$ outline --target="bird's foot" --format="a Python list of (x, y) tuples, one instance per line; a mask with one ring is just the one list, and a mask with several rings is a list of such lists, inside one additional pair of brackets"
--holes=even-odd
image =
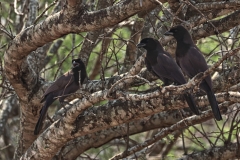
[(47, 114), (47, 118), (52, 124), (54, 122), (51, 117)]

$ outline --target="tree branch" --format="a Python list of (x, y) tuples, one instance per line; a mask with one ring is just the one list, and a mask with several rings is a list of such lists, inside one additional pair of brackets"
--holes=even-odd
[(191, 159), (198, 160), (214, 160), (223, 159), (221, 160), (230, 159), (236, 159), (238, 157), (239, 159), (239, 144), (237, 143), (232, 143), (219, 147), (213, 147), (210, 149), (201, 151), (201, 152), (194, 153), (187, 155), (184, 156), (177, 160), (187, 160)]
[(22, 80), (22, 76), (21, 67), (23, 62), (26, 57), (30, 52), (47, 43), (69, 33), (77, 33), (87, 31), (92, 31), (96, 30), (116, 24), (133, 15), (143, 10), (153, 8), (157, 5), (152, 2), (147, 0), (143, 0), (141, 5), (138, 0), (127, 0), (123, 2), (118, 4), (111, 7), (100, 10), (86, 13), (82, 7), (77, 5), (69, 10), (65, 8), (61, 11), (49, 17), (41, 23), (35, 26), (31, 26), (27, 28), (17, 35), (12, 42), (4, 56), (5, 68), (4, 68), (8, 79), (14, 88), (20, 99), (27, 102), (28, 96), (28, 90), (29, 90)]
[[(121, 153), (110, 159), (112, 160), (116, 160), (124, 158), (129, 155), (136, 154), (137, 154), (136, 152), (160, 140), (166, 136), (170, 133), (175, 132), (173, 131), (180, 130), (186, 128), (195, 124), (198, 124), (203, 122), (207, 120), (205, 119), (209, 119), (212, 118), (212, 111), (210, 110), (207, 111), (201, 114), (201, 116), (193, 116), (186, 118), (167, 128), (165, 128), (162, 130), (151, 139), (145, 141), (145, 142), (135, 146), (129, 149), (123, 153)], [(220, 107), (226, 107), (230, 104), (227, 102), (221, 104)], [(149, 152), (144, 152), (145, 154)]]
[[(64, 160), (69, 160), (74, 159), (81, 154), (87, 150), (91, 148), (96, 148), (112, 140), (112, 139), (124, 137), (126, 134), (126, 124), (124, 124), (104, 130), (82, 136), (69, 142), (70, 145), (66, 145), (62, 151), (63, 152), (59, 153), (58, 157), (63, 157)], [(173, 110), (175, 111), (171, 111), (161, 112), (159, 113), (143, 119), (137, 120), (134, 121), (129, 123), (129, 134), (131, 135), (142, 132), (158, 128), (161, 128), (169, 126), (181, 120), (182, 116), (189, 116), (189, 112), (184, 112), (184, 115), (179, 115), (179, 111), (177, 110)], [(93, 112), (90, 110), (95, 110), (95, 109), (91, 109), (86, 111), (87, 112), (82, 114), (84, 115), (88, 112)], [(96, 110), (100, 110), (98, 111), (93, 111), (96, 112), (103, 111), (99, 109)], [(103, 138), (99, 139), (100, 135)], [(57, 159), (56, 156), (55, 159)]]

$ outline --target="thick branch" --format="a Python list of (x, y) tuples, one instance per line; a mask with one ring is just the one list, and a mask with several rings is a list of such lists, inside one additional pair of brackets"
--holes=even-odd
[[(225, 9), (238, 9), (238, 8), (240, 5), (240, 1), (231, 1), (233, 2), (227, 1), (222, 1), (220, 2), (208, 2), (195, 4), (195, 7), (199, 9), (199, 10), (203, 12), (206, 11), (212, 10)], [(190, 13), (191, 11), (195, 11), (195, 9), (190, 7), (189, 9)]]
[[(72, 141), (71, 145), (66, 145), (60, 154), (59, 157), (61, 156), (66, 160), (74, 159), (87, 150), (91, 148), (95, 148), (100, 146), (108, 142), (113, 139), (118, 138), (120, 138), (126, 135), (127, 128), (126, 124), (121, 125), (97, 132), (89, 134), (88, 134)], [(150, 130), (158, 128), (161, 128), (169, 126), (181, 120), (182, 116), (180, 115), (178, 110), (174, 110), (176, 111), (172, 111), (162, 112), (158, 114), (153, 115), (153, 116), (131, 122), (129, 124), (129, 133), (130, 135)], [(189, 116), (187, 112), (185, 116)], [(103, 138), (99, 139), (100, 135)]]
[[(104, 30), (95, 30), (97, 31), (88, 32), (81, 48), (81, 50), (79, 54), (79, 56), (83, 61), (86, 65), (89, 59), (89, 57), (93, 49), (96, 45), (97, 44), (96, 42), (99, 36), (103, 31)], [(99, 0), (97, 6), (98, 11), (100, 9), (101, 9), (105, 8), (111, 5), (109, 1), (103, 0)]]
[[(193, 34), (193, 39), (198, 39), (212, 35), (214, 35), (218, 32), (221, 33), (225, 32), (234, 27), (240, 24), (240, 20), (237, 18), (235, 18), (240, 16), (240, 10), (238, 10), (233, 13), (223, 18), (216, 20), (212, 20), (203, 24), (203, 27), (194, 31)], [(212, 26), (211, 24), (218, 28), (217, 29)]]
[(237, 143), (232, 143), (219, 147), (214, 147), (208, 150), (203, 150), (205, 151), (190, 154), (180, 158), (179, 160), (188, 160), (192, 159), (197, 160), (221, 160), (232, 159), (236, 159), (238, 157), (239, 151), (239, 144)]
[[(125, 156), (133, 154), (141, 149), (153, 144), (154, 143), (160, 140), (165, 137), (170, 133), (175, 132), (173, 131), (180, 130), (186, 128), (195, 124), (198, 124), (203, 122), (207, 120), (205, 119), (210, 119), (212, 116), (211, 110), (208, 110), (208, 111), (202, 114), (200, 115), (202, 116), (193, 116), (186, 118), (171, 126), (162, 130), (158, 134), (154, 135), (154, 137), (150, 139), (145, 141), (145, 142), (135, 146), (129, 149), (125, 152), (117, 155), (112, 158), (111, 159), (111, 160), (115, 160), (125, 158)], [(221, 107), (226, 106), (228, 106), (228, 103), (224, 103), (226, 104), (221, 105)]]
[(114, 25), (135, 14), (143, 10), (153, 8), (156, 6), (153, 2), (147, 0), (141, 1), (141, 3), (137, 0), (127, 0), (123, 2), (108, 8), (103, 9), (98, 11), (85, 13), (84, 9), (78, 5), (73, 8), (69, 10), (65, 7), (62, 11), (57, 13), (52, 16), (48, 17), (45, 21), (35, 26), (31, 26), (27, 28), (16, 36), (12, 42), (4, 56), (5, 64), (5, 70), (7, 77), (14, 88), (20, 99), (27, 101), (28, 96), (27, 93), (28, 88), (24, 84), (21, 77), (23, 76), (21, 72), (21, 67), (23, 62), (26, 57), (30, 52), (47, 43), (69, 33), (77, 33), (87, 31), (91, 31)]

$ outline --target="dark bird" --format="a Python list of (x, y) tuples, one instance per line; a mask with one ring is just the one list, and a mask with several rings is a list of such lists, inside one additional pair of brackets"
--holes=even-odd
[[(170, 82), (173, 82), (178, 85), (181, 85), (186, 83), (186, 81), (180, 68), (168, 52), (164, 51), (163, 47), (161, 45), (158, 40), (151, 38), (145, 38), (141, 40), (141, 42), (136, 46), (139, 48), (143, 48), (147, 50), (147, 54), (145, 59), (145, 63), (148, 70), (156, 75), (157, 77), (163, 81), (164, 85), (169, 85)], [(194, 114), (199, 115), (200, 113), (195, 103), (193, 98), (189, 93), (185, 93), (184, 96), (185, 100), (187, 101), (188, 105)]]
[[(176, 40), (177, 41), (176, 56), (176, 61), (183, 71), (188, 77), (192, 78), (199, 73), (202, 72), (206, 71), (208, 68), (206, 61), (203, 56), (201, 52), (198, 48), (194, 43), (190, 34), (183, 26), (179, 25), (177, 26), (172, 28), (167, 32), (164, 34), (173, 36)], [(202, 81), (200, 85), (200, 89), (204, 90), (206, 93), (210, 104), (214, 115), (216, 120), (220, 121), (222, 118), (218, 105), (217, 101), (212, 89), (212, 83), (210, 75), (209, 75)]]
[(37, 123), (35, 127), (34, 134), (37, 135), (38, 135), (42, 127), (44, 118), (45, 118), (48, 108), (56, 99), (59, 99), (59, 101), (62, 105), (63, 103), (65, 98), (70, 94), (75, 92), (80, 88), (79, 83), (82, 84), (87, 76), (86, 69), (84, 63), (80, 60), (82, 59), (73, 59), (72, 62), (73, 68), (60, 77), (47, 89), (42, 98), (41, 103), (45, 101), (45, 103), (40, 112), (40, 116)]

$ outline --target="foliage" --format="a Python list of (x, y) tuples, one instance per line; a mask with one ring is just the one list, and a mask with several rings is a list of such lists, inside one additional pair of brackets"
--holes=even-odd
[[(135, 79), (128, 80), (125, 87), (120, 87), (122, 78), (129, 73), (137, 59), (141, 59), (144, 51), (136, 49), (136, 45), (141, 38), (150, 37), (158, 38), (164, 47), (173, 57), (176, 45), (174, 40), (162, 36), (172, 25), (181, 24), (188, 28), (199, 48), (203, 53), (210, 67), (231, 51), (239, 47), (239, 20), (229, 18), (226, 22), (225, 17), (235, 16), (240, 11), (235, 8), (239, 3), (226, 1), (228, 7), (221, 7), (220, 0), (209, 0), (209, 3), (217, 3), (213, 7), (219, 3), (219, 8), (210, 9), (206, 10), (206, 2), (196, 0), (180, 2), (176, 0), (160, 0), (155, 3), (155, 7), (148, 10), (147, 6), (132, 16), (122, 19), (120, 23), (106, 27), (95, 30), (89, 30), (79, 33), (75, 31), (54, 39), (30, 53), (20, 66), (21, 77), (17, 77), (24, 83), (29, 84), (26, 79), (32, 70), (36, 71), (37, 83), (33, 86), (26, 85), (27, 95), (20, 95), (15, 86), (7, 77), (4, 61), (14, 40), (28, 27), (35, 26), (45, 21), (47, 17), (50, 17), (66, 9), (69, 2), (44, 0), (40, 2), (30, 1), (6, 1), (0, 2), (0, 57), (0, 117), (0, 126), (3, 125), (0, 134), (0, 159), (13, 159), (14, 154), (16, 159), (25, 154), (27, 149), (31, 150), (30, 144), (35, 143), (36, 137), (28, 135), (34, 128), (40, 108), (40, 95), (49, 83), (70, 69), (71, 59), (78, 57), (83, 59), (87, 67), (87, 72), (90, 79), (86, 84), (97, 84), (95, 88), (88, 87), (79, 90), (78, 95), (74, 95), (75, 101), (79, 102), (90, 95), (99, 92), (110, 91), (112, 86), (118, 83), (117, 87), (112, 89), (114, 93), (112, 97), (100, 100), (84, 110), (73, 122), (77, 129), (75, 138), (71, 138), (57, 150), (61, 152), (54, 153), (53, 160), (59, 157), (81, 159), (109, 159), (127, 150), (155, 139), (157, 134), (162, 133), (182, 120), (191, 121), (192, 114), (184, 103), (180, 94), (167, 96), (162, 94), (161, 97), (154, 97), (146, 100), (132, 101), (123, 96), (128, 94), (137, 95), (152, 94), (161, 87), (162, 82), (150, 73), (146, 71), (145, 66), (141, 66), (141, 70), (135, 74), (143, 79)], [(169, 159), (176, 159), (181, 157), (185, 154), (198, 157), (201, 153), (218, 146), (222, 148), (239, 143), (239, 105), (237, 101), (239, 88), (239, 55), (238, 53), (223, 62), (215, 71), (212, 78), (215, 92), (219, 103), (222, 107), (222, 113), (224, 120), (219, 122), (215, 121), (210, 114), (204, 118), (208, 109), (208, 102), (201, 92), (193, 87), (184, 90), (184, 92), (190, 92), (195, 95), (196, 100), (204, 115), (199, 117), (195, 116), (196, 123), (173, 131), (145, 147), (139, 147), (140, 151), (133, 154), (121, 156), (136, 159), (158, 159), (162, 158)], [(85, 12), (90, 13), (103, 8), (121, 5), (122, 1), (109, 1), (100, 0), (96, 1), (84, 1)], [(96, 131), (90, 131), (85, 135), (77, 136), (82, 131), (76, 126), (81, 126), (83, 121), (88, 122), (93, 126), (101, 123), (101, 118), (91, 119), (91, 115), (96, 118), (99, 114), (105, 117), (106, 125)], [(53, 121), (62, 120), (66, 114), (59, 115), (60, 104), (56, 101), (49, 110), (49, 115), (53, 115)], [(147, 107), (152, 105), (152, 112), (141, 113), (141, 107), (138, 103), (148, 103)], [(77, 153), (69, 151), (70, 147), (81, 150)], [(120, 117), (110, 117), (115, 113), (123, 113)], [(113, 125), (109, 122), (114, 118), (118, 123)], [(222, 154), (219, 150), (214, 157), (216, 159)], [(140, 111), (135, 115), (131, 115), (134, 109)], [(75, 105), (71, 104), (66, 107), (67, 111)], [(237, 159), (237, 154), (233, 154), (230, 158)], [(155, 106), (155, 100), (163, 100)], [(165, 107), (161, 112), (154, 109)], [(46, 147), (39, 143), (37, 148)], [(197, 4), (197, 8), (191, 5), (193, 2)], [(35, 66), (39, 69), (32, 69), (31, 65)], [(49, 38), (56, 36), (49, 34)], [(80, 147), (87, 147), (82, 151)], [(20, 149), (21, 145), (27, 148)], [(47, 127), (51, 125), (48, 120)], [(213, 17), (208, 16), (212, 12)], [(91, 139), (97, 139), (94, 143)], [(36, 60), (30, 59), (35, 56)], [(27, 45), (25, 42), (20, 45)], [(123, 93), (120, 97), (119, 92)], [(42, 142), (46, 141), (43, 137)], [(112, 112), (108, 111), (112, 108)]]

